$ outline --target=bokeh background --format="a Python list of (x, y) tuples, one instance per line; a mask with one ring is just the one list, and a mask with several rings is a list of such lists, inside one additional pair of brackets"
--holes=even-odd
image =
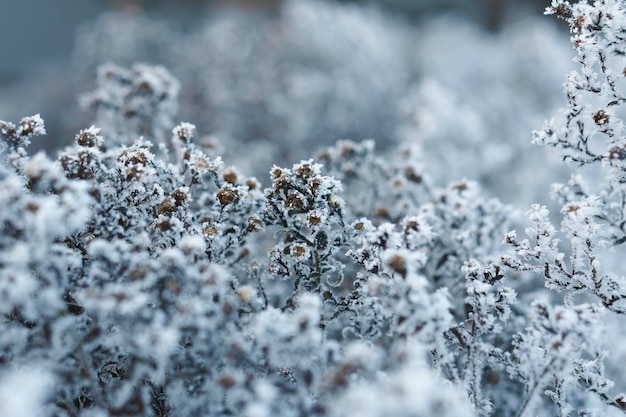
[[(0, 30), (0, 50), (2, 54), (0, 61), (0, 83), (5, 85), (26, 72), (31, 71), (34, 64), (38, 66), (53, 62), (66, 62), (70, 59), (77, 26), (93, 20), (101, 13), (111, 10), (142, 10), (152, 15), (180, 22), (198, 19), (220, 7), (256, 8), (261, 11), (277, 7), (277, 0), (130, 0), (32, 0), (10, 1), (5, 0), (2, 5), (4, 18)], [(498, 29), (508, 22), (515, 20), (521, 14), (530, 14), (539, 15), (549, 2), (542, 0), (355, 0), (351, 3), (373, 5), (395, 14), (414, 20), (424, 19), (440, 13), (451, 13), (471, 19), (491, 29)]]
[(438, 185), (464, 178), (479, 181), (490, 193), (510, 203), (547, 202), (550, 183), (564, 177), (564, 169), (548, 151), (531, 146), (531, 134), (564, 105), (562, 84), (574, 58), (566, 26), (552, 17), (542, 15), (548, 0), (363, 0), (359, 1), (303, 0), (23, 0), (3, 2), (0, 30), (0, 120), (15, 120), (39, 112), (46, 121), (48, 137), (33, 144), (33, 150), (44, 149), (50, 153), (71, 142), (77, 131), (99, 121), (96, 113), (80, 107), (80, 96), (98, 89), (97, 68), (107, 62), (130, 68), (136, 62), (165, 66), (181, 83), (177, 119), (194, 123), (200, 132), (211, 139), (226, 161), (262, 179), (273, 163), (287, 165), (312, 156), (338, 139), (374, 139), (381, 153), (391, 149), (409, 149), (422, 157), (424, 166)]

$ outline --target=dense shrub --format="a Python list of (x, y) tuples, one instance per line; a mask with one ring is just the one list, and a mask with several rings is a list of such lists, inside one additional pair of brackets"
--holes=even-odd
[[(563, 217), (559, 228), (553, 224), (547, 207), (535, 203), (528, 212), (527, 239), (513, 231), (517, 210), (490, 196), (481, 183), (463, 178), (441, 186), (444, 177), (428, 159), (427, 148), (394, 143), (377, 150), (374, 141), (341, 140), (318, 151), (316, 158), (289, 165), (274, 165), (260, 181), (225, 163), (213, 141), (199, 135), (191, 123), (174, 124), (181, 85), (164, 67), (136, 64), (128, 68), (110, 64), (99, 68), (96, 88), (81, 99), (94, 111), (96, 125), (82, 130), (55, 158), (25, 151), (33, 138), (47, 133), (39, 114), (17, 122), (0, 122), (0, 220), (0, 414), (16, 416), (353, 416), (441, 416), (620, 415), (626, 410), (626, 396), (617, 389), (626, 383), (619, 370), (626, 352), (617, 339), (609, 345), (608, 334), (622, 333), (626, 296), (620, 252), (626, 239), (623, 112), (625, 3), (615, 0), (570, 2), (554, 0), (548, 11), (568, 22), (580, 69), (566, 77), (567, 106), (562, 117), (533, 134), (536, 144), (552, 146), (577, 169), (567, 184), (552, 186)], [(466, 152), (453, 139), (431, 154)], [(421, 125), (399, 127), (406, 135), (426, 135)], [(533, 163), (521, 155), (506, 160), (525, 166)], [(494, 158), (493, 149), (478, 159)], [(491, 145), (477, 138), (477, 146)]]

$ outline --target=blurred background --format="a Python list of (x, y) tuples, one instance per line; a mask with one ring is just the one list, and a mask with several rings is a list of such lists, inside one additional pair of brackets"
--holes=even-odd
[[(255, 8), (259, 11), (275, 9), (281, 0), (95, 0), (22, 0), (18, 1), (4, 1), (2, 6), (4, 18), (0, 30), (0, 83), (5, 85), (24, 73), (33, 70), (32, 65), (43, 65), (56, 62), (68, 62), (72, 51), (76, 29), (82, 23), (94, 20), (99, 14), (110, 10), (143, 11), (153, 16), (180, 22), (199, 19), (217, 9), (226, 7)], [(508, 21), (513, 21), (521, 14), (540, 15), (549, 2), (545, 0), (343, 0), (336, 0), (341, 3), (355, 3), (373, 5), (394, 14), (416, 21), (438, 14), (451, 13), (468, 18), (492, 30), (497, 30)]]
[[(18, 121), (23, 116), (40, 113), (46, 122), (48, 137), (34, 143), (31, 150), (44, 149), (50, 152), (72, 142), (77, 131), (94, 123), (106, 128), (94, 112), (79, 105), (81, 95), (98, 90), (97, 68), (107, 62), (129, 68), (136, 62), (165, 66), (180, 83), (176, 120), (193, 122), (202, 134), (214, 136), (218, 149), (228, 162), (263, 179), (272, 163), (290, 165), (341, 139), (375, 139), (380, 150), (412, 148), (439, 185), (465, 177), (479, 181), (490, 192), (506, 201), (546, 201), (548, 184), (563, 171), (545, 151), (530, 146), (531, 131), (556, 114), (565, 101), (561, 86), (574, 58), (566, 27), (552, 16), (542, 16), (549, 0), (80, 0), (4, 0), (0, 28), (0, 120)], [(541, 178), (542, 189), (528, 178)]]

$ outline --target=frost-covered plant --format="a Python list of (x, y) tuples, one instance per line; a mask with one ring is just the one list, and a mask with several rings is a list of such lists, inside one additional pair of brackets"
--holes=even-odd
[[(46, 133), (40, 116), (25, 117), (18, 125), (0, 121), (0, 392), (0, 414), (29, 413), (56, 416), (349, 416), (451, 416), (612, 415), (626, 410), (626, 397), (613, 389), (626, 381), (614, 370), (624, 352), (606, 342), (607, 330), (623, 331), (623, 268), (613, 254), (624, 240), (623, 155), (620, 84), (623, 59), (606, 51), (619, 50), (626, 10), (620, 1), (568, 3), (555, 0), (550, 10), (569, 21), (583, 72), (569, 77), (569, 105), (562, 128), (549, 126), (534, 138), (562, 149), (565, 158), (581, 165), (599, 166), (590, 173), (583, 169), (566, 185), (554, 187), (563, 207), (560, 231), (551, 222), (546, 207), (532, 205), (527, 240), (509, 231), (514, 219), (511, 208), (490, 197), (479, 182), (463, 179), (440, 183), (425, 151), (404, 145), (375, 149), (374, 141), (341, 141), (288, 168), (276, 165), (269, 170), (267, 187), (228, 164), (190, 122), (174, 125), (178, 83), (164, 68), (141, 64), (130, 69), (109, 65), (100, 70), (99, 86), (84, 99), (96, 108), (96, 124), (79, 132), (72, 143), (54, 158), (25, 152), (31, 137)], [(452, 156), (463, 152), (455, 141), (448, 143)], [(533, 275), (541, 277), (550, 291), (536, 287)], [(316, 15), (308, 2), (291, 5)], [(583, 182), (589, 174), (597, 189)]]
[(128, 141), (130, 135), (137, 134), (163, 142), (162, 132), (173, 124), (173, 118), (177, 111), (179, 84), (164, 68), (135, 64), (130, 70), (111, 64), (98, 67), (98, 74), (96, 90), (82, 97), (82, 103), (84, 107), (94, 108), (96, 115), (96, 123), (116, 129), (110, 133), (117, 133), (119, 138), (111, 138), (123, 143), (125, 137)]
[[(387, 386), (387, 379), (369, 378), (383, 372), (398, 378), (396, 385), (408, 383), (398, 364), (426, 349), (440, 372), (460, 386), (442, 392), (459, 395), (457, 403), (444, 405), (437, 395), (424, 404), (406, 400), (406, 410), (460, 409), (466, 402), (461, 381), (451, 378), (456, 367), (454, 333), (461, 335), (454, 321), (466, 315), (447, 287), (463, 288), (452, 272), (467, 252), (480, 259), (489, 255), (471, 250), (473, 233), (491, 235), (480, 227), (464, 238), (451, 234), (483, 202), (477, 194), (466, 194), (473, 202), (468, 208), (459, 196), (473, 186), (459, 183), (433, 200), (413, 201), (415, 214), (375, 225), (346, 206), (340, 181), (323, 174), (323, 167), (310, 159), (288, 168), (274, 167), (270, 173), (272, 184), (261, 194), (260, 184), (207, 155), (195, 141), (195, 127), (185, 122), (173, 128), (170, 143), (155, 147), (128, 127), (123, 136), (114, 131), (112, 144), (107, 143), (106, 133), (94, 126), (79, 132), (74, 145), (65, 148), (54, 162), (40, 154), (30, 159), (23, 149), (31, 133), (44, 133), (40, 118), (24, 118), (22, 135), (11, 123), (3, 123), (6, 206), (2, 247), (5, 318), (2, 340), (4, 364), (18, 370), (30, 366), (55, 382), (44, 405), (52, 413), (77, 416), (88, 412), (137, 415), (221, 415), (231, 413), (295, 415), (343, 415), (330, 404), (349, 404), (364, 389)], [(416, 189), (394, 192), (404, 208), (422, 186), (417, 173), (402, 158), (397, 165), (380, 162), (381, 186), (401, 173)], [(363, 348), (383, 357), (387, 351), (409, 351), (374, 365), (350, 355)], [(466, 249), (442, 254), (446, 233)], [(432, 262), (447, 271), (432, 277)], [(390, 211), (398, 213), (390, 199)], [(339, 146), (359, 147), (346, 142)]]
[[(514, 377), (526, 382), (526, 397), (524, 406), (537, 401), (537, 392), (543, 391), (558, 407), (559, 415), (569, 415), (583, 404), (591, 404), (586, 396), (593, 392), (598, 400), (624, 411), (623, 394), (611, 393), (612, 382), (606, 378), (604, 361), (610, 363), (605, 348), (592, 342), (603, 337), (595, 332), (602, 325), (613, 328), (624, 311), (624, 270), (617, 254), (624, 239), (625, 194), (621, 150), (625, 145), (623, 137), (623, 104), (625, 100), (622, 96), (624, 72), (623, 34), (626, 26), (626, 6), (620, 1), (582, 1), (572, 4), (566, 1), (555, 0), (547, 10), (568, 22), (580, 69), (568, 75), (565, 85), (568, 102), (561, 120), (548, 122), (542, 131), (534, 132), (534, 142), (559, 149), (564, 160), (577, 167), (577, 171), (568, 183), (553, 185), (553, 192), (562, 206), (562, 220), (560, 230), (551, 223), (546, 207), (534, 204), (528, 215), (534, 226), (527, 229), (528, 239), (519, 239), (515, 232), (508, 233), (504, 240), (516, 251), (516, 257), (503, 256), (502, 263), (516, 271), (532, 271), (543, 278), (547, 288), (565, 293), (564, 305), (552, 307), (544, 304), (535, 304), (530, 327), (515, 343), (515, 358), (526, 356), (533, 365), (520, 365)], [(600, 316), (606, 309), (617, 316)]]
[(24, 162), (27, 158), (26, 148), (30, 143), (32, 136), (46, 135), (43, 119), (38, 115), (23, 118), (17, 126), (10, 122), (0, 122), (0, 134), (2, 134), (4, 141), (0, 144), (2, 153), (3, 160), (7, 165), (11, 166), (20, 173), (24, 168)]
[(519, 385), (499, 375), (506, 372), (506, 354), (519, 323), (508, 321), (516, 291), (502, 284), (503, 275), (499, 266), (489, 263), (497, 261), (498, 243), (509, 222), (509, 210), (499, 202), (483, 197), (477, 184), (467, 181), (456, 182), (444, 189), (436, 189), (411, 153), (403, 149), (398, 157), (391, 152), (384, 156), (375, 156), (372, 142), (357, 143), (342, 140), (337, 145), (322, 152), (319, 157), (345, 186), (346, 215), (353, 219), (348, 230), (350, 250), (347, 254), (366, 270), (356, 274), (355, 290), (350, 297), (347, 311), (351, 324), (343, 330), (344, 337), (373, 340), (392, 351), (408, 340), (427, 346), (436, 370), (466, 392), (474, 410), (485, 416), (493, 411), (503, 416), (513, 412), (515, 405), (502, 392), (520, 392)]
[(561, 229), (571, 246), (568, 258), (559, 247), (559, 240), (556, 229), (547, 219), (546, 209), (536, 205), (530, 215), (536, 225), (531, 232), (534, 242), (518, 241), (512, 233), (506, 238), (516, 249), (521, 258), (533, 261), (533, 267), (544, 275), (549, 286), (555, 289), (566, 290), (572, 295), (589, 292), (596, 295), (605, 307), (618, 313), (623, 313), (624, 291), (621, 282), (622, 267), (611, 273), (602, 266), (607, 246), (617, 246), (625, 240), (624, 223), (626, 196), (623, 179), (622, 150), (626, 144), (623, 138), (623, 105), (626, 100), (622, 95), (625, 61), (622, 56), (622, 34), (626, 10), (621, 2), (607, 1), (570, 3), (556, 0), (547, 11), (566, 20), (570, 26), (573, 44), (577, 52), (581, 71), (569, 73), (565, 86), (569, 105), (564, 111), (564, 120), (561, 126), (552, 121), (541, 131), (535, 133), (534, 142), (561, 150), (564, 159), (579, 167), (579, 172), (573, 176), (568, 184), (554, 186), (554, 193), (561, 202), (563, 219)]

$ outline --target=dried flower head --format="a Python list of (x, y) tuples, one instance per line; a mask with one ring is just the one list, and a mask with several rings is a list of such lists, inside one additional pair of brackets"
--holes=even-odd
[(76, 137), (76, 141), (79, 146), (84, 147), (93, 147), (98, 148), (102, 147), (104, 143), (104, 139), (101, 135), (101, 129), (91, 126), (90, 128), (80, 131)]
[(225, 170), (222, 174), (222, 176), (224, 180), (232, 185), (236, 185), (238, 181), (238, 177), (236, 172), (233, 168)]
[(594, 113), (593, 113), (592, 117), (596, 125), (601, 126), (605, 125), (609, 123), (609, 116), (604, 110), (600, 110)]
[(301, 261), (308, 259), (310, 255), (310, 252), (308, 248), (304, 245), (300, 243), (294, 243), (289, 247), (289, 251), (290, 255), (296, 259), (296, 260)]
[(217, 192), (216, 196), (218, 200), (223, 207), (227, 206), (231, 204), (236, 204), (240, 199), (240, 194), (238, 190), (229, 185), (225, 185)]
[(407, 270), (406, 259), (400, 255), (396, 254), (396, 255), (391, 256), (387, 263), (387, 266), (393, 270), (394, 272), (398, 273), (403, 276), (405, 276), (407, 272)]
[(172, 133), (174, 137), (183, 142), (189, 145), (193, 140), (196, 130), (196, 126), (190, 123), (186, 123), (184, 122), (173, 128)]

